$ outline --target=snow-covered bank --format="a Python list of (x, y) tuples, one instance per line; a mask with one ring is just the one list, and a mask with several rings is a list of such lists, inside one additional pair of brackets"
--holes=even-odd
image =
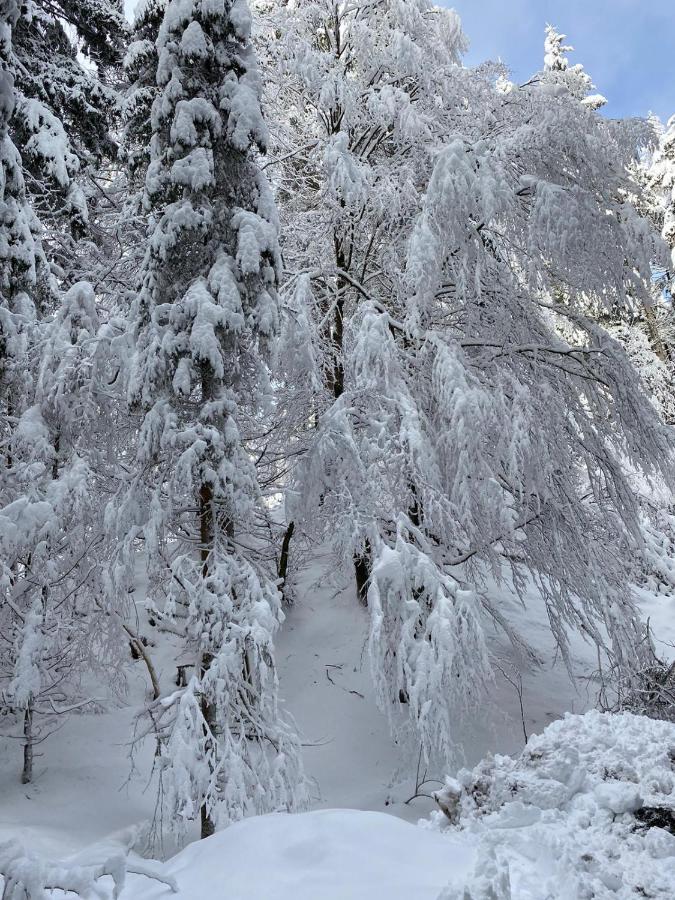
[[(463, 880), (473, 868), (473, 854), (463, 840), (424, 830), (387, 814), (349, 810), (322, 810), (304, 814), (263, 816), (245, 820), (204, 841), (193, 843), (166, 864), (164, 872), (173, 876), (178, 884), (177, 900), (330, 900), (435, 900), (449, 879)], [(156, 900), (173, 896), (166, 886), (132, 878), (122, 895), (123, 900)]]
[[(278, 900), (633, 900), (637, 897), (672, 900), (675, 866), (675, 725), (632, 715), (588, 713), (583, 716), (569, 715), (530, 739), (524, 751), (516, 757), (490, 756), (472, 770), (461, 770), (438, 796), (442, 811), (416, 826), (384, 813), (349, 810), (322, 810), (299, 814), (274, 814), (246, 819), (205, 840), (192, 843), (164, 864), (143, 862), (132, 858), (121, 900)], [(65, 861), (63, 870), (108, 859), (114, 849), (114, 840)], [(112, 896), (112, 879), (98, 880), (102, 898)]]

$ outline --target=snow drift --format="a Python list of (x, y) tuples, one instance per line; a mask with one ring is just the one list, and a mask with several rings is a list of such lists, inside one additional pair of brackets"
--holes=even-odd
[[(118, 876), (122, 900), (208, 900), (429, 900), (626, 900), (638, 897), (672, 900), (675, 870), (675, 724), (632, 715), (591, 713), (567, 716), (531, 739), (519, 757), (490, 756), (472, 770), (462, 769), (437, 796), (439, 811), (417, 827), (384, 813), (349, 810), (324, 810), (301, 814), (274, 814), (246, 819), (205, 840), (192, 843), (162, 866), (130, 858), (126, 878)], [(40, 868), (51, 873), (56, 866), (72, 874), (80, 857)], [(102, 897), (112, 894), (113, 880), (104, 876), (95, 884)], [(89, 862), (97, 858), (94, 847), (86, 854)], [(100, 852), (110, 854), (110, 842)]]

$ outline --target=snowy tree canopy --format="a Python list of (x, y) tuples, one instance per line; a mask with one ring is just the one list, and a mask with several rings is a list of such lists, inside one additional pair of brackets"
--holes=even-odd
[(658, 216), (662, 229), (662, 236), (670, 248), (672, 253), (675, 253), (675, 115), (669, 119), (665, 128), (661, 133), (658, 147), (651, 164), (648, 174), (650, 186), (657, 194), (659, 211)]
[(90, 197), (97, 189), (86, 176), (91, 176), (102, 161), (115, 155), (115, 142), (112, 136), (116, 103), (114, 87), (115, 69), (121, 57), (126, 28), (121, 8), (115, 0), (95, 0), (52, 2), (38, 0), (23, 6), (14, 30), (12, 69), (15, 75), (16, 101), (11, 123), (12, 137), (21, 148), (27, 188), (44, 226), (54, 259), (65, 276), (77, 247), (72, 238), (88, 233)]
[[(329, 337), (313, 341), (303, 359), (333, 358), (323, 382), (336, 400), (327, 402), (297, 474), (298, 515), (310, 515), (343, 552), (370, 568), (371, 656), (386, 710), (397, 695), (405, 698), (426, 752), (451, 746), (452, 707), (476, 699), (475, 675), (485, 679), (489, 668), (483, 638), (484, 616), (492, 617), (519, 646), (527, 644), (481, 590), (486, 577), (509, 577), (520, 591), (533, 577), (546, 598), (551, 626), (565, 657), (570, 626), (604, 644), (608, 632), (613, 654), (631, 656), (639, 634), (629, 590), (630, 560), (641, 548), (637, 505), (623, 463), (668, 474), (671, 440), (648, 403), (623, 351), (596, 322), (593, 310), (630, 307), (648, 301), (652, 232), (626, 198), (636, 190), (626, 171), (637, 150), (585, 100), (591, 82), (581, 69), (557, 61), (521, 88), (494, 89), (494, 71), (479, 71), (467, 85), (465, 69), (445, 71), (445, 83), (464, 94), (464, 103), (444, 117), (452, 136), (420, 147), (433, 166), (402, 223), (390, 197), (381, 209), (385, 231), (364, 233), (365, 263), (358, 259), (353, 277), (337, 260), (327, 300), (303, 287), (309, 318), (332, 323)], [(329, 257), (328, 240), (353, 246), (390, 176), (400, 190), (401, 170), (396, 153), (382, 152), (377, 183), (368, 179), (376, 153), (364, 163), (351, 154), (338, 156), (334, 140), (323, 159), (331, 160), (324, 182), (326, 191), (339, 190), (323, 250), (298, 238), (285, 255), (306, 254), (310, 280)], [(318, 196), (307, 150), (306, 163), (292, 162), (308, 179), (307, 198)], [(337, 119), (347, 124), (355, 114), (344, 91)], [(547, 55), (558, 53), (562, 37), (547, 32)], [(303, 196), (301, 176), (294, 176), (295, 204)], [(347, 153), (351, 125), (345, 124), (340, 139)], [(332, 373), (338, 358), (340, 391)], [(389, 255), (399, 235), (395, 260)]]

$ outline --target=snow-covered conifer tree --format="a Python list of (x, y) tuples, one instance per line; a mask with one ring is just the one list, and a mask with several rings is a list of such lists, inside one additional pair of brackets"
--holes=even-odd
[(606, 98), (599, 94), (589, 94), (594, 86), (590, 77), (584, 70), (582, 64), (569, 65), (569, 61), (565, 54), (574, 50), (573, 46), (563, 44), (566, 37), (549, 24), (546, 28), (543, 82), (562, 84), (568, 92), (579, 99), (588, 108), (597, 110), (606, 104)]
[(82, 277), (86, 268), (82, 238), (89, 235), (90, 204), (96, 205), (104, 189), (94, 181), (96, 167), (115, 156), (116, 146), (111, 135), (116, 106), (115, 83), (122, 52), (126, 27), (121, 4), (115, 0), (36, 0), (22, 6), (15, 26), (11, 67), (15, 77), (16, 102), (10, 126), (14, 141), (21, 150), (28, 194), (44, 228), (43, 240), (50, 262), (57, 265), (60, 280), (67, 286)]
[(569, 63), (567, 58), (564, 54), (575, 49), (570, 45), (563, 45), (567, 35), (558, 32), (552, 25), (547, 25), (546, 30), (544, 63), (545, 71), (556, 72), (568, 71)]
[(166, 0), (144, 0), (135, 8), (132, 35), (124, 60), (124, 70), (128, 85), (123, 104), (124, 134), (120, 153), (132, 188), (132, 204), (137, 205), (142, 202), (145, 176), (150, 159), (150, 147), (152, 135), (151, 110), (158, 91), (156, 76), (157, 70), (157, 37), (166, 7)]
[(120, 140), (116, 158), (106, 171), (105, 195), (99, 194), (96, 210), (101, 220), (100, 230), (104, 239), (97, 255), (97, 270), (101, 272), (98, 290), (113, 302), (109, 304), (127, 315), (133, 292), (139, 281), (143, 260), (149, 208), (145, 191), (145, 177), (150, 160), (152, 131), (151, 110), (159, 90), (156, 77), (158, 56), (157, 39), (167, 0), (140, 0), (133, 11), (133, 21), (120, 75), (124, 83), (119, 102)]
[(223, 4), (168, 0), (157, 38), (157, 93), (152, 106), (151, 158), (146, 177), (146, 205), (152, 211), (142, 284), (131, 314), (136, 346), (129, 386), (130, 405), (141, 414), (136, 463), (125, 493), (110, 507), (126, 552), (127, 573), (118, 562), (115, 578), (130, 578), (137, 541), (142, 541), (151, 604), (185, 631), (185, 649), (193, 663), (187, 686), (159, 703), (154, 713), (162, 738), (162, 788), (168, 820), (177, 830), (199, 817), (203, 836), (248, 812), (290, 807), (297, 801), (301, 779), (297, 742), (278, 708), (272, 638), (282, 618), (278, 589), (260, 564), (251, 534), (260, 497), (254, 463), (247, 449), (247, 435), (257, 426), (269, 386), (264, 356), (278, 326), (276, 290), (280, 261), (277, 240), (277, 217), (270, 190), (255, 161), (255, 148), (264, 148), (268, 136), (259, 105), (260, 84), (250, 38), (251, 19), (245, 0), (228, 0)]
[[(675, 116), (672, 116), (659, 136), (659, 144), (651, 162), (647, 176), (649, 185), (656, 195), (655, 214), (658, 223), (661, 228), (662, 236), (671, 251), (671, 273), (675, 266)], [(675, 274), (671, 274), (671, 278), (675, 278)]]

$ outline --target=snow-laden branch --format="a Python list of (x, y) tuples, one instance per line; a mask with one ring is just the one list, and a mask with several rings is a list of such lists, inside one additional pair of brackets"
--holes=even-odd
[(110, 895), (106, 887), (100, 883), (103, 878), (110, 878), (113, 883), (112, 898), (118, 898), (124, 888), (128, 874), (144, 876), (166, 886), (175, 894), (178, 890), (177, 883), (172, 876), (163, 875), (150, 865), (137, 861), (129, 862), (128, 850), (122, 849), (116, 854), (102, 861), (82, 864), (67, 862), (55, 862), (39, 856), (25, 849), (18, 840), (0, 844), (0, 876), (2, 880), (2, 900), (49, 900), (55, 891), (74, 894), (84, 899), (95, 895), (103, 900)]

